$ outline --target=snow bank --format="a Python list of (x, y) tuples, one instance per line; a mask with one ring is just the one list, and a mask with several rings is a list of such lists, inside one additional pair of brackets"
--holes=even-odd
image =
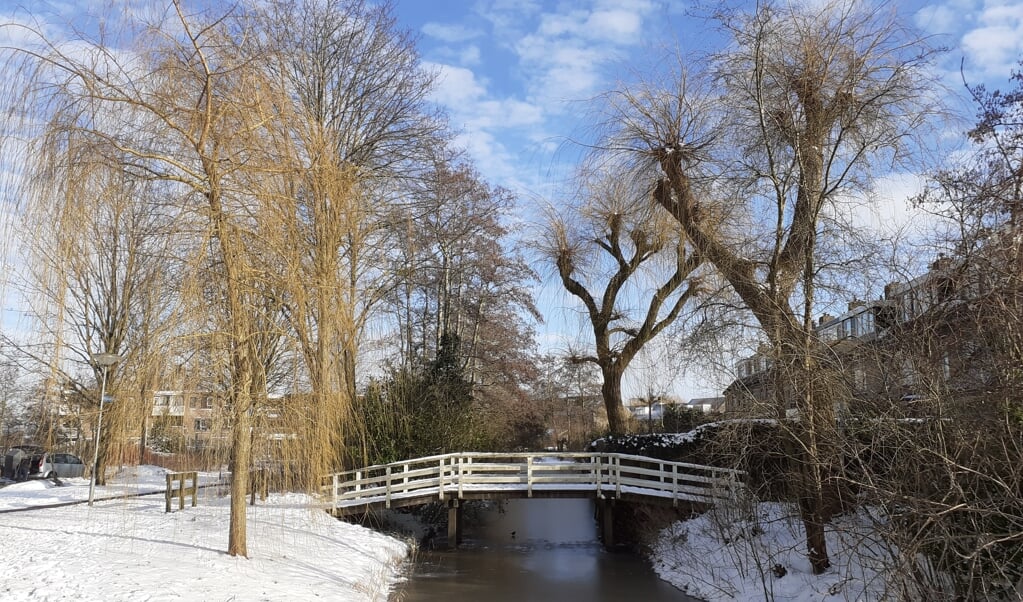
[(779, 503), (761, 503), (740, 507), (720, 506), (692, 520), (676, 522), (661, 532), (653, 550), (652, 563), (659, 576), (689, 594), (709, 601), (730, 600), (768, 600), (792, 602), (818, 601), (823, 599), (867, 602), (900, 599), (888, 570), (898, 561), (898, 551), (876, 536), (875, 517), (864, 511), (837, 518), (829, 525), (826, 536), (832, 567), (822, 575), (813, 576), (805, 554), (805, 538), (802, 526), (794, 507)]

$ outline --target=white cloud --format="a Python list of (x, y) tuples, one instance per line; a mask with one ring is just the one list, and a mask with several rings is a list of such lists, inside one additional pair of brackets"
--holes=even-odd
[(469, 45), (458, 51), (457, 56), (460, 65), (477, 65), (481, 63), (481, 52), (479, 47), (475, 45)]
[(1004, 82), (1023, 54), (1023, 4), (1015, 0), (988, 0), (982, 3), (975, 0), (953, 0), (921, 8), (915, 15), (916, 24), (927, 31), (939, 34), (948, 34), (958, 37), (961, 50), (966, 60), (967, 72), (975, 72), (981, 79), (994, 78)]
[(611, 40), (621, 44), (630, 44), (636, 42), (641, 32), (642, 18), (638, 13), (622, 10), (596, 11), (588, 17), (586, 24), (586, 28), (591, 38)]
[(644, 41), (643, 33), (647, 18), (653, 14), (658, 5), (646, 0), (630, 2), (604, 0), (585, 8), (559, 6), (553, 10), (538, 14), (533, 29), (512, 36), (502, 36), (496, 28), (497, 19), (490, 17), (495, 24), (495, 35), (519, 56), (521, 70), (530, 99), (545, 106), (549, 113), (565, 112), (562, 101), (588, 98), (598, 91), (606, 77), (605, 70), (630, 50)]
[(510, 187), (519, 177), (518, 158), (500, 141), (505, 138), (497, 136), (499, 132), (529, 131), (543, 125), (544, 113), (541, 107), (521, 99), (510, 97), (496, 97), (488, 89), (488, 81), (479, 77), (469, 68), (437, 63), (426, 63), (426, 67), (438, 74), (436, 87), (431, 100), (445, 107), (456, 130), (462, 132), (453, 140), (456, 146), (465, 148), (484, 172)]
[(436, 88), (432, 94), (432, 99), (439, 104), (455, 109), (465, 107), (474, 103), (486, 94), (485, 83), (477, 81), (475, 73), (467, 68), (428, 62), (424, 62), (423, 66), (426, 70), (437, 74)]
[(515, 128), (540, 124), (544, 117), (543, 110), (537, 105), (514, 98), (493, 98), (487, 90), (487, 81), (477, 79), (476, 74), (468, 68), (427, 62), (426, 67), (438, 73), (437, 87), (432, 96), (433, 100), (449, 109), (455, 122), (479, 129)]
[(453, 43), (464, 42), (481, 36), (483, 31), (458, 24), (443, 24), (431, 22), (426, 24), (421, 28), (424, 34), (448, 43)]

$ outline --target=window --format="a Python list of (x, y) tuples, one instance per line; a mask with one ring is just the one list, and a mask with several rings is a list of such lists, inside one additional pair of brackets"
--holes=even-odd
[(170, 395), (155, 395), (155, 406), (168, 406), (170, 402)]
[(203, 403), (202, 408), (205, 409), (212, 409), (213, 407), (213, 397), (209, 395), (208, 395), (203, 399)]
[(194, 424), (194, 431), (209, 431), (211, 428), (211, 423), (210, 419), (201, 418), (199, 419), (195, 419)]
[(189, 400), (189, 406), (190, 408), (195, 409), (199, 408), (199, 397), (197, 396), (191, 396)]
[(853, 316), (845, 319), (842, 323), (842, 331), (841, 338), (852, 338), (858, 336), (857, 321), (857, 316)]
[(860, 325), (860, 334), (863, 335), (871, 334), (875, 331), (874, 320), (874, 316), (872, 312), (866, 312), (859, 316), (861, 322)]

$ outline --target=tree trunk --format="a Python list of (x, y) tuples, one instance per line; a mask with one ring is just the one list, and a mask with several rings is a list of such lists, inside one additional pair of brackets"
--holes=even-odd
[(234, 425), (232, 429), (232, 453), (230, 470), (232, 475), (231, 490), (228, 555), (247, 557), (247, 510), (246, 506), (248, 495), (249, 467), (251, 452), (251, 419), (248, 412), (249, 400), (245, 399), (245, 404), (239, 397), (248, 399), (247, 389), (236, 388), (234, 404)]
[(602, 366), (603, 381), (601, 391), (607, 415), (609, 430), (612, 435), (622, 435), (626, 433), (627, 420), (622, 402), (621, 387), (622, 371), (616, 363), (608, 366)]

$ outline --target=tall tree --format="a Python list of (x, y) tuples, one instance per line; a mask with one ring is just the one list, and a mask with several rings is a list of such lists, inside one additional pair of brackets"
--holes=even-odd
[[(27, 269), (22, 280), (40, 336), (35, 342), (17, 341), (21, 356), (39, 368), (57, 366), (62, 388), (90, 401), (91, 422), (95, 428), (100, 383), (104, 371), (91, 360), (98, 353), (123, 354), (122, 360), (107, 370), (107, 392), (148, 396), (137, 389), (136, 372), (122, 367), (143, 364), (158, 345), (165, 344), (170, 315), (177, 299), (169, 284), (178, 267), (166, 251), (175, 238), (172, 216), (153, 208), (164, 200), (159, 186), (127, 174), (104, 160), (116, 152), (100, 140), (67, 126), (57, 118), (48, 124), (50, 152), (39, 154), (39, 161), (25, 167), (27, 205), (21, 215), (24, 231), (34, 234), (22, 240)], [(106, 408), (98, 458), (97, 484), (105, 485), (105, 466), (114, 441), (122, 441), (130, 424), (141, 420), (141, 404), (119, 403)], [(62, 401), (59, 395), (49, 400), (54, 407)], [(43, 433), (40, 441), (52, 441), (51, 434)], [(82, 383), (81, 374), (92, 374), (89, 380)]]
[(283, 94), (239, 47), (249, 36), (245, 20), (232, 20), (230, 14), (190, 11), (177, 0), (159, 23), (129, 22), (127, 47), (115, 53), (107, 40), (87, 38), (82, 32), (71, 44), (59, 45), (35, 31), (40, 43), (33, 48), (15, 48), (8, 67), (27, 85), (18, 105), (39, 113), (46, 130), (35, 149), (42, 161), (76, 160), (50, 141), (66, 131), (95, 141), (107, 154), (101, 160), (131, 178), (160, 181), (173, 190), (177, 216), (195, 226), (204, 243), (195, 246), (204, 252), (192, 261), (191, 269), (204, 270), (216, 285), (216, 311), (210, 315), (228, 349), (229, 401), (232, 422), (230, 555), (247, 555), (245, 511), (250, 455), (250, 415), (254, 385), (264, 382), (256, 346), (261, 278), (249, 249), (258, 240), (250, 234), (260, 213), (254, 205), (259, 197), (242, 185), (260, 180), (242, 174), (271, 169), (274, 163), (266, 145)]
[(626, 414), (622, 400), (622, 377), (639, 351), (681, 315), (688, 302), (695, 300), (701, 282), (696, 272), (701, 263), (700, 254), (689, 244), (675, 222), (640, 200), (643, 195), (629, 180), (605, 174), (585, 180), (581, 207), (559, 207), (557, 214), (552, 214), (542, 248), (549, 261), (555, 265), (563, 287), (582, 303), (593, 334), (594, 352), (580, 355), (577, 360), (592, 363), (599, 367), (603, 379), (601, 389), (611, 434), (623, 434), (626, 430)]
[(419, 159), (437, 145), (442, 122), (426, 107), (425, 99), (432, 86), (433, 76), (423, 70), (411, 36), (397, 26), (391, 5), (355, 0), (278, 0), (260, 5), (256, 15), (266, 42), (260, 53), (270, 71), (289, 91), (292, 104), (279, 124), (278, 143), (286, 143), (287, 168), (272, 204), (276, 217), (263, 236), (274, 240), (281, 259), (275, 282), (307, 372), (317, 408), (314, 461), (322, 474), (338, 466), (345, 429), (355, 418), (350, 409), (356, 393), (356, 366), (368, 322), (394, 280), (383, 268), (394, 237), (388, 225), (403, 209), (397, 181), (407, 178), (418, 169)]
[(518, 250), (508, 248), (507, 217), (515, 198), (506, 190), (488, 185), (471, 166), (446, 156), (438, 160), (423, 179), (416, 213), (408, 216), (397, 272), (402, 277), (390, 297), (392, 311), (398, 320), (397, 337), (403, 365), (409, 366), (438, 354), (444, 336), (457, 336), (459, 360), (478, 400), (496, 404), (524, 395), (519, 383), (532, 376), (531, 347), (533, 334), (527, 319), (540, 319), (527, 285), (537, 277)]
[(808, 556), (815, 574), (825, 571), (830, 563), (824, 538), (824, 523), (829, 517), (827, 490), (836, 463), (833, 403), (841, 393), (836, 372), (820, 349), (812, 328), (816, 286), (821, 268), (817, 260), (821, 220), (844, 195), (869, 182), (877, 168), (902, 157), (908, 142), (930, 114), (924, 71), (932, 51), (902, 25), (890, 11), (861, 3), (834, 0), (823, 4), (760, 2), (754, 12), (726, 12), (717, 17), (732, 40), (729, 51), (675, 72), (669, 86), (640, 84), (609, 95), (611, 132), (607, 145), (623, 152), (651, 186), (655, 202), (677, 221), (687, 239), (724, 278), (758, 322), (772, 350), (779, 414), (792, 402), (800, 411), (797, 454), (801, 460), (799, 503), (807, 537)]

